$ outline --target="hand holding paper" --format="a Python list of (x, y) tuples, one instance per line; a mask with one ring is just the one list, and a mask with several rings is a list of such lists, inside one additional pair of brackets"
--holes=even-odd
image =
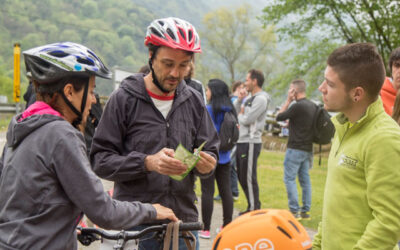
[(170, 175), (170, 177), (176, 180), (183, 180), (196, 165), (200, 159), (201, 158), (200, 153), (203, 147), (206, 143), (206, 141), (200, 145), (200, 146), (195, 153), (194, 152), (193, 154), (181, 145), (180, 143), (175, 151), (174, 158), (179, 160), (184, 163), (188, 167), (185, 173), (184, 173), (180, 175)]

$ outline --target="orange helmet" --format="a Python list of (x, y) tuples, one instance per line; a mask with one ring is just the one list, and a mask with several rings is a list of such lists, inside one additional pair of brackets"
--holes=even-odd
[(239, 217), (223, 228), (223, 229), (216, 237), (213, 244), (213, 250), (259, 250), (263, 249), (268, 250), (304, 250), (312, 248), (312, 243), (305, 229), (294, 217), (289, 211), (276, 209), (262, 209), (249, 212)]

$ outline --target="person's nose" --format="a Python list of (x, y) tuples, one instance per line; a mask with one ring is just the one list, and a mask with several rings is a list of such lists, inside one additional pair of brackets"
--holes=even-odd
[(179, 73), (179, 67), (177, 66), (175, 67), (173, 67), (170, 73), (170, 75), (176, 78), (180, 77), (179, 76), (180, 71)]
[(318, 88), (318, 89), (321, 93), (325, 93), (326, 87), (325, 89), (325, 85), (326, 81), (323, 81)]

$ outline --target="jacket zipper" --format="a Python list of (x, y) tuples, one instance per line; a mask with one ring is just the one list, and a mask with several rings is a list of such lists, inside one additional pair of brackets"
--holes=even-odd
[(338, 153), (344, 139), (348, 132), (351, 128), (348, 128), (345, 132), (341, 140), (340, 141), (339, 145), (336, 151), (335, 156), (336, 157)]

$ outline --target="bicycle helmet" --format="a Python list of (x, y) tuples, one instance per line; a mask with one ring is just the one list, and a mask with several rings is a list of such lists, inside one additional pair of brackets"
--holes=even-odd
[(145, 45), (152, 44), (155, 46), (165, 46), (170, 48), (183, 50), (196, 53), (201, 53), (200, 39), (198, 34), (195, 29), (193, 25), (186, 21), (178, 18), (172, 17), (168, 18), (158, 19), (153, 21), (148, 27), (145, 39)]
[(41, 84), (53, 83), (67, 76), (71, 76), (76, 75), (76, 76), (85, 75), (89, 76), (94, 75), (104, 78), (111, 79), (112, 74), (97, 55), (85, 46), (76, 43), (68, 42), (62, 42), (60, 43), (54, 43), (30, 49), (23, 52), (27, 72), (30, 72), (34, 80)]
[(60, 42), (33, 48), (23, 52), (27, 72), (35, 82), (49, 89), (53, 87), (60, 93), (66, 103), (70, 108), (78, 117), (72, 124), (76, 127), (81, 123), (82, 117), (86, 103), (86, 101), (89, 83), (86, 82), (81, 104), (81, 112), (76, 109), (68, 100), (61, 89), (64, 86), (59, 86), (62, 79), (68, 77), (85, 77), (85, 76), (89, 77), (95, 75), (104, 78), (110, 79), (112, 74), (97, 55), (85, 46), (76, 43), (68, 42)]
[(291, 250), (302, 250), (311, 249), (312, 245), (310, 238), (304, 228), (294, 217), (288, 210), (268, 209), (264, 209), (262, 210), (256, 210), (245, 214), (239, 217), (222, 229), (215, 239), (213, 245), (213, 250), (248, 249)]

